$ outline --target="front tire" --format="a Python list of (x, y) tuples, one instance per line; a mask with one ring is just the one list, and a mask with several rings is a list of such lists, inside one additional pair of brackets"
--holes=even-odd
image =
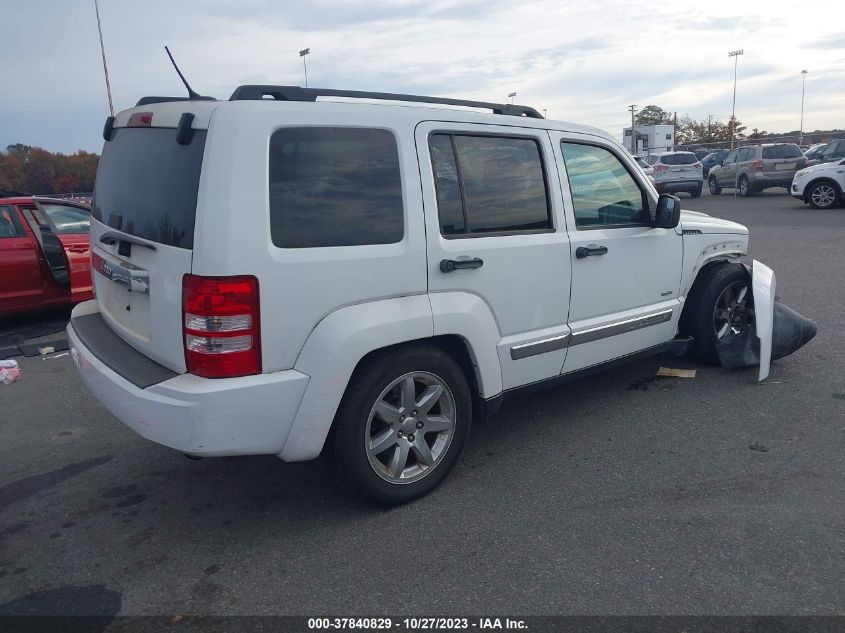
[(376, 354), (355, 372), (339, 407), (327, 449), (341, 483), (367, 499), (386, 506), (402, 504), (427, 494), (441, 483), (460, 457), (470, 428), (472, 413), (472, 399), (469, 384), (461, 368), (452, 357), (438, 347), (426, 345), (412, 345)]
[(748, 197), (752, 196), (754, 192), (750, 183), (747, 177), (744, 175), (740, 177), (738, 185), (740, 195), (744, 197)]
[(821, 181), (812, 185), (807, 194), (807, 200), (813, 208), (825, 210), (835, 207), (839, 204), (841, 195), (835, 184), (829, 181)]
[(708, 181), (709, 190), (712, 195), (717, 195), (721, 194), (722, 189), (717, 180), (715, 176), (711, 176)]
[(716, 348), (716, 342), (726, 336), (737, 336), (753, 324), (753, 299), (750, 276), (743, 265), (730, 263), (720, 263), (705, 269), (696, 280), (691, 290), (685, 306), (680, 325), (680, 329), (683, 334), (693, 337), (690, 354), (694, 359), (707, 364), (718, 365), (719, 360)]

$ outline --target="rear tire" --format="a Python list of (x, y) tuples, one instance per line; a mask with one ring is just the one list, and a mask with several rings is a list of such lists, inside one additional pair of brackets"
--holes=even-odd
[(708, 180), (708, 184), (711, 195), (721, 195), (722, 189), (717, 180), (713, 175)]
[(831, 181), (824, 180), (813, 184), (808, 191), (806, 197), (807, 202), (814, 208), (824, 210), (836, 207), (840, 203), (841, 193), (835, 183)]
[(701, 196), (703, 188), (703, 185), (695, 189), (690, 190), (690, 194), (692, 198), (697, 198)]
[(403, 504), (424, 495), (440, 484), (458, 460), (465, 444), (472, 418), (472, 397), (467, 379), (458, 363), (442, 349), (429, 345), (409, 345), (375, 355), (356, 371), (339, 406), (327, 447), (329, 460), (343, 485), (364, 498), (385, 506)]
[[(706, 268), (695, 281), (685, 305), (680, 325), (681, 334), (694, 337), (689, 354), (692, 358), (706, 364), (719, 365), (719, 359), (716, 350), (716, 340), (722, 336), (730, 336), (738, 334), (751, 324), (746, 311), (753, 307), (753, 301), (750, 276), (743, 265), (731, 263), (719, 263)], [(734, 306), (730, 305), (735, 299), (739, 299)], [(732, 296), (725, 295), (730, 291)]]

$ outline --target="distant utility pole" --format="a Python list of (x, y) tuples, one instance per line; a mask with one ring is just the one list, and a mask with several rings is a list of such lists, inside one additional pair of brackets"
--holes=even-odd
[(303, 60), (304, 69), (305, 77), (305, 86), (307, 89), (308, 85), (307, 67), (306, 60), (306, 56), (310, 54), (310, 47), (299, 51), (299, 55)]
[(547, 110), (548, 109), (544, 108), (543, 109), (544, 118), (547, 118)]
[(512, 92), (508, 94), (508, 96), (510, 99), (512, 105), (514, 102), (514, 98), (517, 94), (517, 92)]
[(731, 130), (731, 149), (733, 149), (735, 144), (735, 131), (736, 127), (735, 116), (736, 87), (737, 83), (737, 73), (738, 57), (744, 54), (744, 50), (737, 50), (729, 52), (729, 57), (733, 57), (735, 60), (735, 71), (733, 95), (733, 100), (731, 120), (730, 126)]
[(677, 113), (675, 110), (674, 114), (673, 123), (673, 136), (672, 141), (673, 145), (672, 150), (677, 144)]
[(799, 144), (803, 144), (803, 126), (804, 106), (805, 86), (806, 78), (808, 71), (805, 69), (801, 71), (802, 77), (802, 87), (801, 110), (801, 114), (799, 140)]
[(708, 115), (708, 143), (712, 143), (712, 125), (713, 115)]
[(632, 154), (636, 154), (636, 148), (635, 125), (635, 116), (637, 105), (633, 104), (628, 107), (628, 109), (631, 113), (631, 150)]
[(114, 117), (114, 112), (108, 72), (106, 58), (103, 41), (103, 38), (97, 0), (94, 0), (95, 10), (97, 21), (103, 66), (109, 104), (110, 115)]

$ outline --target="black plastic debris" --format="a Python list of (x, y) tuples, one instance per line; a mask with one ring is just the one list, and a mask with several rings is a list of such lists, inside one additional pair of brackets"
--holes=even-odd
[[(818, 330), (816, 322), (805, 317), (781, 303), (774, 301), (773, 319), (772, 360), (782, 358), (795, 352), (816, 336)], [(721, 365), (726, 368), (737, 369), (760, 364), (759, 342), (755, 328), (747, 328), (742, 332), (734, 336), (726, 336), (716, 342), (716, 349)]]

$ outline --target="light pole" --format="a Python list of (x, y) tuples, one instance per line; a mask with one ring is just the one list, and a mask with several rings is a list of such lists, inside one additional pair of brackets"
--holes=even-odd
[(548, 109), (544, 108), (543, 109), (544, 118), (547, 118), (547, 110)]
[(806, 78), (808, 71), (805, 69), (801, 71), (802, 77), (802, 87), (801, 110), (801, 115), (799, 137), (799, 144), (803, 144), (803, 124), (804, 106), (805, 86)]
[(517, 94), (516, 92), (512, 92), (508, 94), (508, 96), (510, 99), (512, 105), (514, 102), (514, 98)]
[(103, 66), (109, 104), (110, 114), (113, 118), (114, 114), (113, 104), (106, 59), (103, 41), (98, 4), (97, 0), (94, 0), (95, 10), (97, 21)]
[(310, 47), (299, 51), (299, 55), (303, 60), (304, 69), (305, 77), (305, 86), (307, 89), (308, 85), (307, 67), (306, 60), (306, 56), (310, 54)]
[(632, 155), (636, 155), (637, 151), (636, 145), (635, 126), (635, 118), (636, 106), (637, 105), (633, 104), (628, 107), (628, 109), (631, 113), (631, 151)]
[(745, 51), (741, 50), (737, 50), (729, 52), (729, 57), (734, 57), (735, 61), (735, 71), (733, 95), (733, 100), (731, 120), (731, 149), (734, 149), (735, 139), (735, 129), (736, 125), (735, 120), (735, 106), (736, 96), (737, 74), (738, 56), (743, 55)]

